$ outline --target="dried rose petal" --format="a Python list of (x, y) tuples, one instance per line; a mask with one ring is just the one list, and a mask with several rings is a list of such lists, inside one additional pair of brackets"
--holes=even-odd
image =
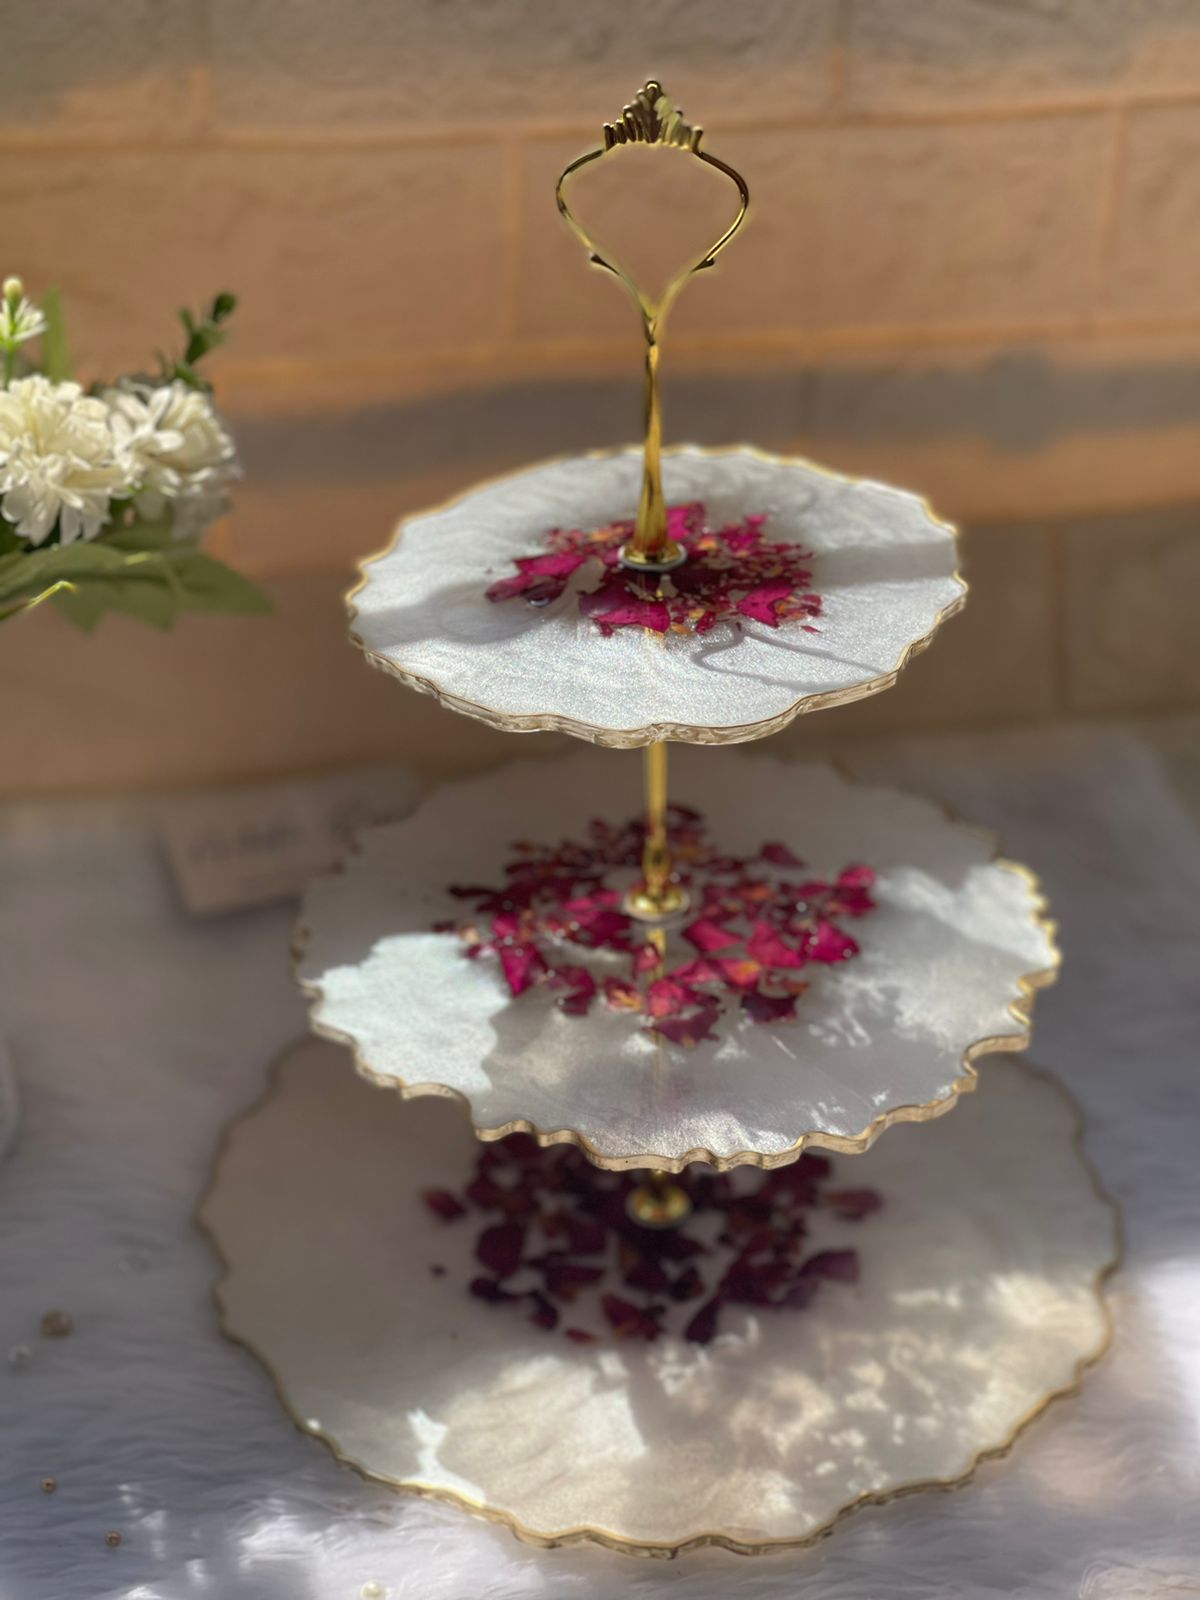
[(521, 1297), (503, 1289), (495, 1280), (480, 1276), (471, 1280), (468, 1291), (475, 1297), (490, 1303), (513, 1302)]
[(573, 1300), (579, 1290), (597, 1282), (604, 1276), (604, 1268), (574, 1263), (564, 1258), (548, 1258), (538, 1261), (528, 1261), (526, 1265), (540, 1265), (543, 1271), (547, 1292), (556, 1298), (568, 1301)]
[(695, 1265), (688, 1265), (670, 1284), (668, 1292), (674, 1301), (683, 1301), (697, 1297), (705, 1291), (703, 1281)]
[(614, 978), (607, 978), (604, 983), (604, 995), (606, 1003), (614, 1009), (640, 1012), (643, 1008), (643, 999), (641, 993), (633, 984)]
[(545, 963), (533, 944), (503, 945), (498, 952), (501, 964), (510, 992), (514, 997), (520, 995), (546, 971)]
[(559, 1312), (546, 1298), (537, 1291), (531, 1291), (530, 1296), (535, 1308), (529, 1319), (535, 1326), (539, 1326), (547, 1331), (551, 1331), (557, 1326), (559, 1319)]
[[(685, 1338), (705, 1344), (715, 1336), (721, 1305), (743, 1305), (764, 1314), (776, 1309), (801, 1309), (809, 1304), (825, 1282), (855, 1282), (860, 1268), (856, 1251), (822, 1250), (805, 1259), (806, 1211), (819, 1206), (839, 1216), (865, 1217), (881, 1203), (873, 1189), (821, 1191), (832, 1169), (828, 1158), (807, 1153), (789, 1166), (760, 1176), (757, 1188), (748, 1192), (725, 1175), (701, 1168), (688, 1169), (678, 1180), (688, 1192), (696, 1217), (715, 1213), (722, 1224), (715, 1252), (682, 1229), (650, 1230), (631, 1221), (626, 1206), (636, 1178), (596, 1170), (578, 1150), (565, 1147), (542, 1148), (530, 1135), (518, 1134), (480, 1146), (469, 1191), (501, 1220), (481, 1232), (475, 1253), (491, 1275), (472, 1279), (469, 1292), (491, 1304), (524, 1304), (531, 1323), (549, 1332), (562, 1326), (558, 1303), (593, 1297), (618, 1337), (656, 1339), (663, 1331), (666, 1305), (703, 1301), (684, 1329)], [(542, 1288), (510, 1291), (501, 1282), (519, 1268), (542, 1273)], [(544, 1255), (526, 1251), (539, 1233), (554, 1243)], [(591, 1343), (594, 1335), (578, 1328), (561, 1330), (574, 1342)], [(515, 1214), (537, 1216), (537, 1232), (531, 1235)], [(605, 1286), (618, 1277), (624, 1292), (616, 1295)]]
[(837, 1216), (846, 1220), (860, 1220), (880, 1209), (883, 1203), (882, 1198), (876, 1191), (866, 1188), (828, 1193), (823, 1196), (823, 1203)]
[(753, 588), (736, 603), (736, 611), (745, 617), (762, 622), (773, 628), (778, 627), (780, 622), (780, 605), (792, 596), (794, 584), (787, 578), (778, 578), (769, 580)]
[(450, 1191), (438, 1189), (422, 1191), (422, 1198), (427, 1207), (436, 1215), (444, 1221), (454, 1220), (466, 1214), (466, 1208)]
[(782, 1307), (797, 1310), (807, 1308), (812, 1302), (817, 1292), (816, 1280), (810, 1277), (799, 1279), (790, 1284), (776, 1303)]
[[(818, 877), (798, 884), (776, 876), (769, 868), (798, 866), (798, 859), (786, 845), (771, 840), (749, 859), (720, 853), (707, 839), (703, 816), (682, 805), (668, 808), (668, 841), (677, 877), (695, 905), (692, 920), (667, 938), (682, 939), (698, 953), (690, 960), (670, 964), (659, 944), (639, 937), (636, 923), (621, 909), (629, 871), (639, 867), (646, 839), (641, 818), (615, 825), (595, 818), (583, 838), (545, 846), (523, 840), (514, 845), (502, 888), (454, 886), (453, 895), (474, 901), (474, 919), (456, 928), (466, 957), (497, 959), (513, 999), (539, 985), (555, 990), (558, 1009), (569, 1016), (584, 1016), (600, 996), (609, 1008), (638, 1016), (641, 1028), (684, 1048), (715, 1037), (714, 1026), (721, 1013), (739, 1001), (748, 1020), (767, 1026), (793, 1021), (796, 1001), (808, 985), (797, 974), (811, 961), (830, 964), (851, 958), (859, 947), (836, 923), (840, 915), (858, 918), (871, 909), (872, 870), (858, 863), (843, 869), (834, 884)], [(566, 954), (572, 949), (628, 958), (628, 978), (584, 965)]]
[(800, 1269), (802, 1276), (824, 1278), (842, 1282), (857, 1282), (859, 1277), (859, 1260), (856, 1250), (832, 1250), (817, 1253), (804, 1262)]
[(660, 958), (659, 953), (653, 945), (648, 943), (637, 947), (634, 953), (633, 970), (635, 977), (657, 969), (660, 964)]
[(766, 923), (760, 920), (755, 922), (747, 943), (748, 954), (765, 967), (776, 968), (799, 968), (805, 964), (805, 955), (787, 943), (777, 932)]
[(709, 954), (740, 943), (742, 939), (739, 935), (707, 918), (701, 918), (691, 924), (683, 930), (683, 937), (704, 953)]
[(657, 1338), (662, 1330), (656, 1306), (641, 1308), (622, 1298), (612, 1294), (604, 1294), (601, 1299), (602, 1309), (610, 1325), (618, 1337), (640, 1337), (651, 1341)]
[(684, 1338), (694, 1343), (705, 1344), (710, 1343), (717, 1331), (717, 1321), (721, 1305), (720, 1297), (714, 1297), (701, 1306), (689, 1321), (684, 1330)]
[(658, 1262), (642, 1257), (624, 1276), (625, 1283), (632, 1287), (651, 1293), (660, 1293), (668, 1289), (670, 1281), (666, 1272)]
[(776, 866), (793, 867), (798, 868), (803, 866), (803, 862), (784, 844), (776, 842), (768, 842), (761, 847), (760, 858)]
[(715, 963), (725, 982), (733, 988), (741, 990), (754, 988), (762, 975), (762, 965), (758, 959), (741, 958), (736, 960), (720, 959)]
[(622, 572), (607, 579), (596, 592), (580, 596), (580, 610), (595, 621), (604, 637), (610, 637), (616, 628), (629, 626), (646, 628), (657, 633), (665, 633), (671, 625), (670, 611), (664, 601), (637, 595)]
[(811, 960), (823, 962), (835, 962), (848, 959), (859, 953), (859, 946), (855, 941), (827, 920), (823, 918), (818, 921), (816, 935), (808, 951)]
[(774, 996), (755, 991), (743, 995), (741, 1003), (744, 1011), (757, 1023), (775, 1023), (795, 1019), (795, 997), (790, 995)]
[(517, 1223), (507, 1222), (487, 1228), (480, 1236), (475, 1252), (478, 1260), (499, 1278), (511, 1275), (520, 1266), (524, 1243), (524, 1229)]

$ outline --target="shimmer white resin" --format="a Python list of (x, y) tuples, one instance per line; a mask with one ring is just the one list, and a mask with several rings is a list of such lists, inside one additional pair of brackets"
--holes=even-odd
[[(585, 1018), (563, 1014), (557, 992), (540, 985), (513, 999), (494, 957), (468, 961), (455, 934), (431, 931), (438, 922), (468, 920), (471, 905), (448, 894), (449, 886), (501, 884), (512, 841), (580, 838), (592, 817), (623, 823), (640, 807), (640, 761), (594, 751), (552, 762), (520, 762), (472, 782), (446, 786), (403, 822), (367, 831), (342, 872), (313, 883), (301, 914), (299, 978), (311, 995), (314, 1030), (350, 1045), (363, 1073), (406, 1094), (453, 1093), (463, 1098), (482, 1137), (526, 1127), (545, 1141), (571, 1139), (601, 1166), (678, 1168), (689, 1160), (776, 1165), (794, 1158), (805, 1142), (861, 1151), (890, 1122), (935, 1116), (974, 1082), (971, 1057), (1027, 1044), (1031, 989), (1053, 977), (1057, 954), (1031, 874), (994, 858), (994, 840), (920, 799), (847, 781), (830, 768), (683, 750), (671, 762), (671, 797), (705, 813), (712, 842), (735, 855), (753, 856), (765, 841), (783, 841), (820, 877), (860, 861), (877, 872), (876, 911), (847, 926), (861, 944), (861, 955), (835, 967), (810, 965), (794, 1023), (756, 1024), (732, 1004), (716, 1023), (717, 1040), (686, 1048), (649, 1036), (635, 1018), (597, 1001)], [(624, 978), (628, 957), (579, 954), (571, 955)], [(674, 928), (669, 935), (668, 965), (694, 954)]]
[(480, 487), (441, 508), (404, 521), (389, 551), (363, 563), (363, 579), (352, 598), (353, 636), (373, 663), (455, 709), (512, 732), (554, 728), (609, 746), (638, 746), (664, 738), (712, 745), (756, 739), (781, 728), (798, 713), (857, 699), (890, 686), (909, 655), (964, 601), (965, 586), (957, 575), (955, 533), (912, 494), (743, 447), (714, 451), (686, 447), (665, 453), (662, 472), (668, 504), (703, 500), (712, 526), (766, 512), (765, 538), (798, 543), (813, 553), (812, 582), (824, 605), (814, 634), (795, 623), (720, 625), (704, 636), (660, 635), (625, 627), (606, 640), (578, 607), (579, 589), (594, 586), (595, 563), (575, 574), (563, 595), (541, 610), (519, 599), (495, 603), (485, 598), (488, 585), (515, 572), (513, 559), (537, 553), (551, 528), (596, 528), (635, 514), (641, 468), (639, 450), (601, 453), (546, 463)]
[(956, 1115), (928, 1129), (903, 1130), (860, 1159), (837, 1161), (838, 1174), (881, 1193), (883, 1209), (857, 1225), (813, 1214), (812, 1248), (855, 1248), (861, 1268), (857, 1284), (826, 1284), (804, 1312), (724, 1309), (719, 1337), (703, 1348), (677, 1338), (579, 1345), (531, 1326), (521, 1311), (484, 1305), (468, 1296), (478, 1219), (439, 1223), (420, 1202), (423, 1187), (458, 1187), (472, 1171), (476, 1149), (464, 1117), (443, 1101), (404, 1104), (356, 1079), (335, 1047), (310, 1040), (288, 1057), (268, 1098), (231, 1130), (201, 1214), (227, 1267), (219, 1292), (225, 1329), (265, 1362), (294, 1420), (364, 1472), (400, 1488), (445, 1497), (503, 1520), (524, 1537), (545, 1543), (592, 1537), (626, 1549), (666, 1553), (694, 1542), (716, 1542), (749, 1552), (814, 1537), (849, 1506), (910, 1488), (959, 1481), (985, 1453), (1002, 1449), (1051, 1396), (1071, 1387), (1108, 1339), (1101, 1278), (1116, 1254), (1114, 1214), (1079, 1157), (1074, 1112), (1053, 1083), (1020, 1065), (997, 1062)]

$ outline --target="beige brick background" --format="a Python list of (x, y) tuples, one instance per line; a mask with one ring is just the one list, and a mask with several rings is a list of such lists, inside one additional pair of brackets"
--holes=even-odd
[[(668, 437), (755, 441), (917, 488), (965, 527), (972, 605), (892, 693), (801, 726), (791, 737), (1160, 711), (1200, 703), (1196, 619), (1200, 590), (1200, 7), (1196, 0), (658, 0), (338, 0), (8, 0), (0, 59), (0, 269), (62, 288), (83, 375), (136, 366), (173, 335), (174, 307), (229, 286), (242, 296), (233, 338), (214, 370), (248, 473), (220, 550), (271, 587), (278, 609), (268, 621), (194, 620), (166, 639), (118, 618), (83, 640), (46, 609), (0, 628), (0, 673), (23, 692), (5, 696), (0, 792), (214, 781), (397, 754), (439, 771), (491, 761), (508, 743), (373, 675), (346, 642), (340, 597), (356, 557), (381, 545), (399, 515), (529, 459), (635, 437), (639, 418), (638, 334), (627, 304), (585, 261), (554, 213), (553, 178), (653, 72), (751, 183), (753, 221), (721, 265), (681, 300), (664, 357)], [(625, 235), (658, 263), (726, 200), (664, 186), (652, 156)], [(597, 185), (588, 219), (609, 225), (614, 198)]]

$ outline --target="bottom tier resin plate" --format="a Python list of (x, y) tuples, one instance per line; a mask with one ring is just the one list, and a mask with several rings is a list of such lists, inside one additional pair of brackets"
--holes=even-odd
[(851, 1507), (965, 1479), (983, 1456), (1003, 1451), (1050, 1399), (1072, 1388), (1110, 1336), (1102, 1283), (1116, 1256), (1116, 1218), (1080, 1153), (1077, 1114), (1051, 1079), (1018, 1063), (993, 1061), (956, 1115), (927, 1128), (903, 1129), (858, 1159), (810, 1157), (777, 1172), (691, 1170), (696, 1209), (681, 1229), (652, 1234), (622, 1221), (625, 1175), (599, 1171), (568, 1147), (478, 1145), (457, 1106), (439, 1098), (404, 1102), (359, 1079), (338, 1047), (310, 1040), (285, 1058), (265, 1099), (230, 1129), (200, 1215), (226, 1265), (218, 1296), (225, 1330), (264, 1362), (292, 1418), (362, 1472), (404, 1490), (454, 1501), (544, 1545), (591, 1539), (634, 1553), (666, 1555), (705, 1542), (748, 1553), (813, 1539)]

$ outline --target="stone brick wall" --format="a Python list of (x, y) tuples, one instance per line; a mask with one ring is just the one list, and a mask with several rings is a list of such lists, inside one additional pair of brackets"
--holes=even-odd
[[(973, 602), (893, 693), (806, 725), (794, 736), (1171, 709), (1200, 701), (1200, 654), (1193, 647), (1200, 563), (1200, 5), (1192, 0), (853, 0), (348, 0), (15, 0), (5, 15), (0, 106), (1, 267), (65, 293), (81, 370), (133, 364), (171, 336), (174, 306), (229, 286), (243, 297), (234, 338), (216, 374), (248, 471), (222, 552), (270, 584), (279, 608), (269, 622), (194, 621), (166, 640), (117, 618), (83, 641), (45, 611), (0, 630), (0, 671), (30, 688), (7, 712), (0, 792), (247, 776), (399, 752), (436, 769), (471, 766), (513, 746), (372, 675), (345, 641), (340, 599), (353, 558), (382, 544), (398, 515), (519, 462), (637, 435), (637, 328), (617, 291), (589, 270), (553, 211), (553, 177), (653, 71), (751, 183), (756, 216), (721, 268), (681, 299), (665, 358), (668, 437), (762, 442), (918, 489), (965, 526)], [(653, 189), (640, 198), (672, 246), (689, 227), (682, 201)]]

